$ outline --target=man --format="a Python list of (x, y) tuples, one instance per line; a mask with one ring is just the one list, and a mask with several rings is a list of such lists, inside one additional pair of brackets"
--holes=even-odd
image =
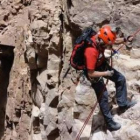
[(109, 46), (113, 45), (115, 42), (116, 40), (117, 44), (119, 42), (116, 38), (116, 33), (111, 30), (111, 27), (106, 25), (101, 28), (97, 34), (97, 35), (91, 37), (91, 39), (94, 43), (94, 47), (89, 45), (90, 46), (85, 49), (84, 57), (85, 56), (86, 65), (86, 69), (85, 73), (88, 79), (91, 81), (92, 87), (95, 91), (100, 107), (104, 117), (107, 124), (107, 128), (112, 131), (115, 130), (117, 130), (121, 128), (121, 125), (113, 120), (113, 118), (111, 114), (108, 102), (108, 92), (105, 86), (105, 84), (102, 77), (107, 78), (115, 83), (116, 91), (116, 97), (118, 105), (121, 110), (125, 110), (135, 105), (136, 103), (135, 101), (131, 101), (131, 102), (127, 100), (127, 95), (126, 80), (124, 76), (121, 73), (114, 69), (110, 66), (108, 64), (106, 61), (104, 54), (105, 49)]

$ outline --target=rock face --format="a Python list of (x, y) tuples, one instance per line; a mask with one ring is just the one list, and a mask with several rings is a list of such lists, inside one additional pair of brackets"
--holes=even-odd
[[(0, 74), (0, 98), (1, 103), (0, 108), (0, 122), (1, 126), (0, 131), (0, 139), (5, 140), (73, 140), (75, 139), (85, 120), (91, 111), (96, 101), (96, 97), (88, 82), (88, 80), (83, 77), (80, 78), (80, 82), (77, 86), (73, 83), (76, 82), (77, 74), (74, 69), (70, 69), (65, 79), (63, 77), (69, 66), (69, 60), (75, 39), (85, 27), (91, 26), (97, 31), (103, 24), (110, 24), (113, 26), (120, 26), (125, 36), (133, 34), (140, 28), (140, 4), (139, 0), (65, 0), (7, 0), (2, 0), (0, 3), (0, 45)], [(132, 45), (133, 49), (129, 52), (124, 49), (118, 59), (114, 58), (114, 67), (126, 76), (128, 88), (128, 97), (138, 101), (138, 104), (119, 116), (116, 111), (117, 106), (114, 95), (115, 91), (114, 85), (110, 82), (108, 88), (110, 95), (110, 103), (113, 107), (112, 112), (114, 115), (115, 120), (121, 123), (122, 127), (119, 131), (114, 132), (106, 131), (106, 127), (102, 115), (98, 106), (97, 106), (84, 131), (80, 138), (83, 140), (116, 140), (133, 139), (140, 140), (139, 121), (140, 115), (139, 111), (140, 71), (140, 57), (139, 53), (140, 43), (140, 36), (138, 33)], [(4, 127), (4, 121), (5, 123), (5, 130)]]

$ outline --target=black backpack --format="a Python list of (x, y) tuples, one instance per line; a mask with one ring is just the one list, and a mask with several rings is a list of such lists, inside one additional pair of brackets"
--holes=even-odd
[(96, 32), (91, 28), (93, 27), (88, 27), (90, 28), (86, 28), (82, 33), (82, 35), (77, 38), (75, 42), (73, 50), (71, 55), (70, 62), (71, 66), (77, 70), (81, 70), (85, 69), (85, 61), (84, 54), (85, 48), (87, 48), (89, 44), (93, 45), (94, 43), (91, 39), (92, 36), (96, 35)]
[(74, 69), (79, 70), (84, 70), (85, 68), (85, 61), (84, 54), (85, 48), (87, 48), (90, 43), (91, 45), (95, 43), (91, 40), (91, 37), (97, 34), (95, 30), (94, 31), (92, 27), (89, 27), (84, 30), (83, 31), (81, 35), (81, 36), (78, 37), (75, 42), (72, 53), (70, 59), (70, 65), (63, 77), (63, 79), (65, 78), (71, 67), (71, 65)]

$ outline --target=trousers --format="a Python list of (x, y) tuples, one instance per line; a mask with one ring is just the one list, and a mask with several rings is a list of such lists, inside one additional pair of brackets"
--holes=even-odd
[[(127, 103), (127, 93), (126, 80), (124, 76), (119, 72), (113, 68), (111, 67), (106, 63), (103, 64), (95, 70), (100, 71), (105, 71), (105, 69), (112, 70), (114, 70), (114, 73), (112, 77), (103, 77), (108, 79), (115, 83), (116, 93), (116, 97), (118, 106), (120, 106), (121, 107), (126, 105)], [(102, 78), (97, 82), (95, 82), (91, 83), (92, 88), (94, 89), (98, 100), (101, 111), (102, 112), (106, 122), (110, 122), (113, 118), (111, 114), (108, 102), (108, 92), (105, 84), (103, 78)]]

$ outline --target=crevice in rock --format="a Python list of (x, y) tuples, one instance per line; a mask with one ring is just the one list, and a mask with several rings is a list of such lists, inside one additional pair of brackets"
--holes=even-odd
[[(9, 77), (12, 65), (13, 65), (14, 55), (14, 51), (13, 53), (14, 46), (12, 46), (4, 45), (0, 44), (0, 119), (1, 117), (0, 122), (0, 140), (4, 133), (5, 114), (6, 107), (7, 101), (7, 97), (8, 95), (7, 90), (9, 83)], [(9, 123), (7, 123), (7, 128), (8, 126), (11, 130), (12, 128), (12, 122), (9, 121)]]
[(60, 22), (61, 20), (60, 33), (60, 46), (59, 44), (60, 48), (60, 53), (61, 61), (59, 67), (59, 75), (58, 80), (59, 78), (58, 85), (59, 86), (61, 84), (60, 75), (63, 68), (63, 40), (64, 26), (64, 16), (63, 9), (61, 9), (61, 14), (59, 16)]
[(69, 130), (68, 128), (68, 131), (71, 135), (72, 131), (72, 126)]
[(62, 112), (63, 108), (64, 107), (57, 107), (58, 113), (61, 112)]
[(72, 0), (67, 0), (67, 5), (69, 10), (73, 5)]
[(35, 117), (33, 123), (33, 129), (35, 134), (41, 133), (40, 132), (40, 121), (38, 117)]
[(8, 21), (9, 17), (9, 14), (6, 14), (3, 19), (4, 21)]
[(64, 20), (63, 9), (62, 12), (59, 16), (59, 18), (61, 22), (61, 27), (60, 31), (62, 31), (63, 33), (64, 27), (63, 29), (64, 25)]
[(21, 0), (21, 2), (24, 6), (28, 6), (31, 5), (32, 0)]
[(49, 106), (53, 108), (56, 108), (59, 102), (59, 96), (56, 96), (51, 102)]
[(21, 116), (21, 110), (19, 109), (14, 109), (16, 110), (15, 113), (16, 117), (20, 118)]
[(55, 88), (55, 85), (51, 84), (47, 84), (47, 86), (50, 90)]
[(125, 4), (131, 4), (132, 3), (134, 5), (140, 4), (140, 1), (138, 0), (129, 1), (131, 0), (123, 0), (127, 3)]
[(6, 127), (10, 129), (11, 130), (13, 130), (13, 122), (9, 120), (9, 118), (6, 114)]
[(0, 27), (0, 32), (1, 32), (8, 26), (5, 24), (1, 24)]
[(132, 1), (132, 4), (135, 5), (140, 4), (140, 0), (136, 0), (138, 1)]
[(79, 118), (80, 114), (80, 112), (74, 112), (74, 118), (77, 119)]
[(51, 131), (52, 132), (48, 135), (47, 139), (48, 137), (48, 140), (54, 140), (58, 138), (59, 138), (60, 134), (59, 136), (59, 129), (57, 127), (55, 130)]

